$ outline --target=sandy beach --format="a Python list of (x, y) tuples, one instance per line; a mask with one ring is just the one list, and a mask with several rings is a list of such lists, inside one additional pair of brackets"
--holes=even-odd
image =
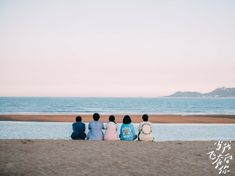
[[(160, 142), (156, 143), (134, 142), (106, 142), (59, 140), (0, 140), (0, 175), (24, 175), (28, 176), (41, 175), (46, 175), (50, 176), (59, 175), (110, 175), (133, 176), (151, 175), (170, 176), (186, 175), (195, 176), (203, 175), (210, 176), (218, 175), (216, 170), (209, 159), (207, 153), (215, 149), (214, 143), (213, 141), (201, 142)], [(232, 160), (230, 164), (231, 171), (228, 175), (234, 175), (235, 162)], [(234, 157), (235, 153), (235, 148), (233, 147), (230, 152)], [(234, 147), (235, 142), (231, 142)]]
[[(235, 123), (235, 115), (187, 115), (183, 116), (179, 115), (149, 115), (149, 120), (153, 123)], [(73, 122), (75, 119), (76, 115), (0, 115), (0, 121), (33, 121), (52, 122)], [(134, 123), (138, 123), (142, 121), (141, 115), (130, 115)], [(82, 118), (84, 122), (88, 122), (92, 120), (92, 115), (86, 115), (78, 114), (83, 117)], [(121, 123), (122, 121), (123, 115), (115, 115), (117, 123)], [(100, 120), (104, 122), (108, 122), (108, 115), (101, 115), (101, 116)]]

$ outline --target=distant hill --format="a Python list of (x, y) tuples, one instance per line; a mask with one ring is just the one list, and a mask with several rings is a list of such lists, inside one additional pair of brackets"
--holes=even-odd
[(235, 88), (229, 88), (221, 87), (223, 88), (218, 88), (214, 90), (211, 92), (204, 94), (205, 96), (214, 97), (235, 97)]
[(179, 92), (181, 91), (176, 92), (173, 94), (167, 97), (235, 97), (235, 88), (229, 88), (221, 87), (223, 88), (218, 88), (208, 93), (203, 93), (205, 94), (198, 92), (189, 92), (191, 91)]
[(189, 92), (191, 91), (183, 92), (180, 91), (176, 92), (173, 94), (169, 96), (171, 97), (199, 97), (203, 96), (203, 94), (198, 92)]

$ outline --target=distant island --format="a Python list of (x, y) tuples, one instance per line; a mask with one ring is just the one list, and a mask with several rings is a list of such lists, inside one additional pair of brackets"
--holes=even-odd
[(166, 97), (235, 97), (235, 88), (231, 88), (221, 87), (223, 88), (218, 88), (208, 93), (204, 93), (188, 91), (183, 91), (185, 92), (180, 91), (176, 92), (173, 94), (171, 95)]

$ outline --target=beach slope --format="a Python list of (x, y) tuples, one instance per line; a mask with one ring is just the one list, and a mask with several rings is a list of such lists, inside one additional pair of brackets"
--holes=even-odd
[[(217, 172), (211, 164), (207, 154), (210, 151), (215, 150), (214, 141), (196, 142), (159, 142), (155, 143), (135, 142), (103, 142), (61, 140), (0, 140), (0, 175), (24, 175), (28, 176), (41, 175), (46, 175), (50, 176), (59, 175), (94, 175), (98, 176), (109, 175), (132, 176), (153, 175), (167, 176), (188, 175), (193, 176), (204, 175), (211, 176), (218, 175)], [(230, 164), (231, 172), (227, 175), (234, 175), (235, 162), (232, 160)], [(229, 152), (235, 157), (235, 142), (232, 142), (232, 148)]]

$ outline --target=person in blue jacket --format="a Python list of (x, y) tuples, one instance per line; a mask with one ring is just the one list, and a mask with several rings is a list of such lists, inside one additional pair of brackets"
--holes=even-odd
[(129, 115), (125, 115), (123, 119), (123, 124), (121, 125), (120, 132), (120, 136), (119, 134), (120, 140), (131, 141), (135, 140), (137, 137), (133, 124), (130, 122), (132, 122), (130, 117)]
[(77, 116), (76, 118), (76, 122), (72, 124), (73, 131), (71, 135), (71, 138), (74, 140), (83, 140), (86, 138), (86, 134), (85, 131), (86, 127), (84, 123), (82, 123), (82, 119), (81, 116)]
[(104, 139), (104, 135), (102, 130), (104, 129), (104, 125), (103, 123), (99, 121), (100, 117), (101, 116), (97, 113), (94, 113), (93, 116), (93, 121), (90, 122), (88, 126), (89, 131), (87, 137), (88, 140), (102, 140)]

